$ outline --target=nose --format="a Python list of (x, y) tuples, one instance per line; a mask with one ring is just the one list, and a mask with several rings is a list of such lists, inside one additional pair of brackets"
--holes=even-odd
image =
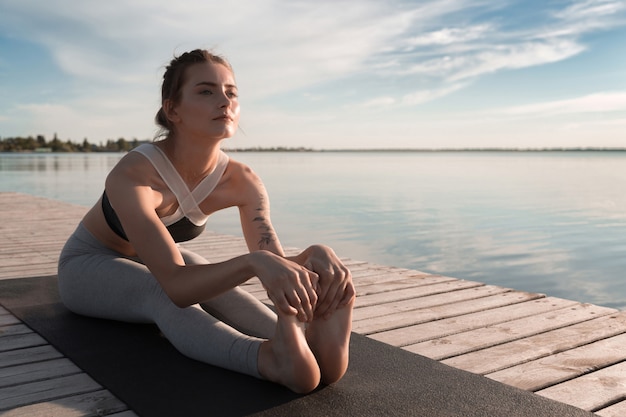
[(228, 93), (224, 91), (223, 90), (220, 96), (220, 107), (222, 108), (226, 108), (230, 106), (232, 102), (232, 101), (230, 97), (228, 97)]

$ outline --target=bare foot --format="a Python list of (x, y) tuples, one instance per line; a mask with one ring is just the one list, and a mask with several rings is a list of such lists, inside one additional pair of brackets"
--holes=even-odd
[(349, 361), (349, 344), (351, 331), (353, 300), (350, 304), (338, 309), (327, 320), (322, 317), (316, 318), (308, 326), (306, 330), (306, 338), (313, 353), (318, 362), (321, 372), (321, 380), (326, 384), (330, 384), (336, 382), (342, 378), (347, 369)]
[(279, 315), (275, 334), (273, 338), (263, 343), (260, 347), (258, 365), (261, 376), (269, 380), (286, 386), (296, 393), (304, 394), (313, 391), (320, 383), (320, 370), (315, 357), (307, 343), (304, 331), (304, 323), (299, 322), (295, 316)]

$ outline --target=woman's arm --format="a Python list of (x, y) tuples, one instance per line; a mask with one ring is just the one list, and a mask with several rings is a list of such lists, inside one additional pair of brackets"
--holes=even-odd
[[(316, 273), (319, 277), (319, 281), (316, 286), (317, 298), (315, 314), (321, 316), (329, 316), (335, 309), (348, 304), (355, 294), (350, 271), (339, 259), (331, 248), (323, 245), (313, 245), (296, 256), (286, 258)], [(284, 252), (270, 219), (270, 209), (269, 198), (261, 179), (247, 167), (245, 177), (247, 184), (245, 198), (239, 207), (243, 232), (250, 251), (268, 250), (278, 255), (284, 256)]]
[(260, 177), (245, 165), (241, 165), (239, 169), (241, 186), (240, 187), (243, 191), (240, 195), (241, 199), (238, 205), (243, 234), (250, 252), (261, 250), (267, 250), (284, 257), (284, 252), (270, 219), (270, 206), (269, 197)]
[(153, 167), (140, 155), (131, 153), (119, 162), (107, 178), (106, 185), (107, 194), (118, 215), (131, 244), (142, 261), (149, 269), (175, 304), (183, 307), (207, 300), (244, 282), (256, 275), (268, 289), (277, 308), (288, 314), (297, 314), (303, 319), (310, 320), (312, 316), (311, 298), (315, 298), (311, 281), (315, 275), (303, 267), (267, 251), (261, 251), (240, 256), (224, 262), (214, 264), (186, 266), (179, 250), (166, 228), (158, 217), (156, 209), (163, 201), (163, 193), (154, 190), (152, 184), (145, 178), (154, 178)]

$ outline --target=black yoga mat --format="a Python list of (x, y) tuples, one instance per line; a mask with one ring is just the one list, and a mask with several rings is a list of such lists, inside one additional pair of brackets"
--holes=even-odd
[(55, 276), (0, 281), (0, 303), (29, 326), (141, 416), (151, 417), (264, 416), (290, 417), (299, 416), (351, 416), (366, 417), (397, 416), (454, 417), (589, 416), (593, 414), (463, 371), (458, 370), (421, 356), (354, 334), (351, 339), (351, 362), (346, 376), (336, 385), (321, 387), (309, 395), (297, 395), (278, 385), (194, 361), (178, 353), (159, 333), (155, 326), (131, 324), (81, 317), (70, 312), (60, 303)]

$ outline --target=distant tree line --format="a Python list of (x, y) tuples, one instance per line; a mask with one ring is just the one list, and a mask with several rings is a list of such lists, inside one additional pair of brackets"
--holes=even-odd
[[(123, 138), (115, 140), (111, 139), (95, 144), (90, 143), (87, 138), (77, 143), (70, 140), (61, 141), (55, 133), (53, 138), (49, 141), (42, 135), (23, 137), (14, 137), (0, 138), (0, 152), (127, 152), (143, 143), (151, 142), (151, 140), (142, 140), (134, 139), (129, 141)], [(607, 152), (626, 152), (626, 147), (578, 147), (556, 148), (441, 148), (419, 149), (415, 148), (335, 149), (328, 149), (316, 150), (311, 148), (278, 146), (272, 147), (224, 148), (225, 152), (590, 152), (594, 151)]]
[(225, 148), (224, 150), (227, 152), (313, 152), (314, 150), (310, 148), (300, 147), (288, 147), (280, 146), (278, 147), (259, 147), (237, 148)]
[(12, 137), (0, 139), (0, 152), (125, 152), (130, 150), (142, 143), (147, 141), (140, 141), (136, 139), (129, 141), (123, 138), (115, 140), (109, 139), (104, 143), (96, 144), (90, 143), (87, 138), (78, 143), (68, 140), (62, 141), (54, 133), (54, 137), (49, 141), (42, 135), (23, 137)]
[[(150, 141), (134, 139), (130, 141), (123, 138), (115, 140), (109, 139), (105, 143), (95, 144), (90, 143), (86, 138), (80, 143), (73, 142), (70, 140), (61, 141), (54, 133), (54, 137), (49, 141), (42, 135), (23, 137), (16, 137), (0, 138), (0, 152), (127, 152), (139, 145)], [(257, 147), (241, 148), (223, 149), (228, 152), (310, 152), (312, 149), (301, 147), (271, 147), (267, 148)]]

